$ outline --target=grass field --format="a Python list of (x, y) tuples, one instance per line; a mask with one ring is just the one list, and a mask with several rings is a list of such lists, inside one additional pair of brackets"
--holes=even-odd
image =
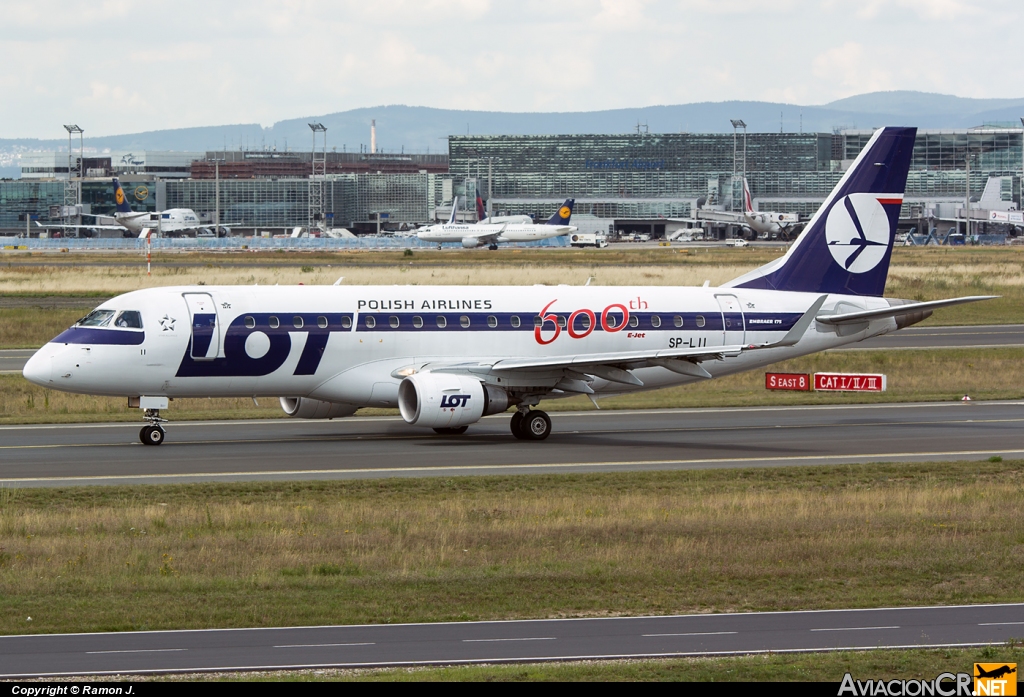
[[(999, 349), (968, 349), (825, 352), (777, 364), (770, 369), (786, 372), (858, 372), (885, 373), (888, 377), (888, 392), (876, 394), (852, 394), (817, 392), (769, 392), (764, 389), (764, 370), (760, 370), (696, 384), (599, 400), (603, 409), (815, 404), (840, 404), (874, 402), (951, 401), (968, 394), (974, 399), (1024, 399), (1024, 348)], [(16, 375), (0, 375), (0, 423), (57, 423), (99, 421), (139, 421), (138, 409), (128, 409), (125, 398), (84, 396), (43, 389)], [(284, 417), (276, 398), (260, 398), (258, 407), (250, 398), (224, 399), (175, 399), (165, 416), (174, 420)], [(589, 410), (595, 408), (585, 396), (570, 399), (544, 401), (543, 408), (548, 411)], [(360, 414), (397, 414), (397, 410), (363, 409)]]
[(1024, 461), (1007, 461), (543, 476), (0, 490), (0, 634), (140, 629), (374, 623), (862, 607), (1022, 601), (1021, 569), (1024, 559)]

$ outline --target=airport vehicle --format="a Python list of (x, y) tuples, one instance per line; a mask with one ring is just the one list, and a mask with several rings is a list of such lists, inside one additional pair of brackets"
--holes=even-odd
[(515, 242), (525, 242), (561, 236), (577, 231), (569, 224), (575, 199), (567, 199), (545, 223), (539, 224), (508, 221), (499, 223), (471, 224), (456, 223), (455, 218), (457, 207), (457, 198), (453, 205), (452, 214), (448, 222), (444, 224), (433, 225), (420, 229), (417, 234), (420, 240), (440, 244), (447, 242), (457, 242), (467, 249), (485, 246), (495, 251), (500, 243)]
[(744, 208), (743, 212), (720, 211), (707, 209), (699, 209), (696, 214), (698, 219), (716, 222), (737, 224), (757, 234), (792, 234), (798, 225), (798, 215), (789, 213), (767, 212), (753, 211), (752, 200), (747, 180), (743, 178), (743, 194)]
[(397, 407), (407, 423), (457, 435), (484, 416), (516, 408), (509, 425), (515, 438), (541, 441), (551, 433), (551, 418), (536, 407), (542, 400), (579, 395), (602, 396), (690, 383), (745, 371), (890, 332), (923, 320), (936, 308), (984, 299), (976, 296), (924, 302), (882, 298), (916, 131), (913, 127), (878, 129), (787, 254), (720, 287), (470, 286), (190, 286), (144, 289), (110, 299), (41, 349), (25, 364), (24, 376), (35, 384), (70, 392), (122, 396), (144, 411), (143, 443), (160, 444), (165, 438), (161, 413), (175, 397), (277, 396), (289, 416), (317, 419), (344, 417), (364, 406)]
[(749, 242), (741, 238), (734, 238), (726, 240), (725, 245), (731, 247), (745, 247), (749, 246)]
[[(81, 230), (110, 230), (127, 231), (135, 235), (141, 235), (145, 229), (152, 230), (159, 234), (176, 234), (191, 232), (208, 237), (224, 234), (231, 226), (221, 224), (219, 232), (214, 230), (215, 226), (203, 224), (193, 209), (181, 208), (168, 209), (160, 212), (133, 212), (117, 177), (112, 179), (115, 192), (116, 211), (113, 216), (114, 224), (99, 223), (74, 225)], [(63, 225), (44, 225), (37, 222), (39, 228), (63, 228)], [(89, 214), (85, 217), (101, 218), (106, 216)]]
[(582, 233), (573, 233), (570, 237), (570, 246), (580, 248), (588, 247), (603, 248), (609, 246), (606, 238), (602, 235)]

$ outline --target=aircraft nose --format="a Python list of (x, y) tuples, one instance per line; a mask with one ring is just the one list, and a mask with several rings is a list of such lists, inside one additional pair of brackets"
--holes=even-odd
[(23, 376), (28, 380), (33, 383), (44, 386), (49, 386), (52, 379), (52, 367), (53, 361), (49, 352), (45, 347), (38, 351), (28, 360), (23, 369)]

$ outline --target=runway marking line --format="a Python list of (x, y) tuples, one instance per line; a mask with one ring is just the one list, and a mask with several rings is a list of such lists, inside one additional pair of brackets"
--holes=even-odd
[(734, 635), (740, 633), (736, 631), (721, 631), (717, 632), (704, 632), (682, 633), (643, 634), (642, 637), (665, 637), (688, 636), (701, 636), (724, 635)]
[(334, 643), (312, 644), (282, 645), (276, 645), (272, 648), (297, 648), (320, 647), (356, 646), (369, 646), (376, 645), (375, 642), (352, 642), (348, 643)]
[(172, 474), (101, 475), (73, 477), (1, 478), (0, 483), (102, 481), (204, 478), (262, 476), (286, 476), (340, 474), (425, 473), (441, 472), (467, 475), (476, 471), (554, 468), (627, 467), (663, 465), (683, 465), (729, 463), (751, 463), (805, 461), (825, 461), (867, 458), (874, 463), (880, 459), (915, 457), (983, 456), (1024, 454), (1024, 450), (988, 450), (984, 451), (966, 451), (832, 455), (682, 460), (619, 461), (607, 462), (486, 465), (467, 466), (463, 469), (441, 466), (369, 469), (257, 471), (239, 472)]
[(979, 626), (992, 626), (1013, 625), (1024, 625), (1024, 622), (994, 622), (992, 623), (979, 623), (978, 627)]
[(91, 651), (85, 652), (85, 653), (90, 655), (95, 654), (111, 654), (134, 653), (170, 652), (183, 652), (189, 650), (185, 648), (168, 648), (164, 649), (146, 649), (124, 650)]
[(481, 639), (467, 639), (461, 640), (465, 643), (501, 642), (528, 641), (533, 641), (556, 640), (556, 637), (528, 637), (526, 638), (503, 638)]
[(808, 631), (815, 632), (840, 631), (857, 631), (878, 630), (899, 629), (902, 627), (896, 626), (876, 626), (872, 627), (855, 627), (833, 628), (813, 628)]
[[(963, 419), (939, 421), (863, 422), (852, 424), (832, 423), (741, 426), (717, 426), (672, 428), (562, 431), (557, 435), (594, 435), (726, 432), (753, 431), (769, 429), (801, 430), (825, 428), (843, 428), (856, 427), (865, 428), (889, 426), (943, 426), (961, 424), (979, 424), (1024, 423), (1024, 418), (1003, 419)], [(225, 445), (283, 443), (344, 442), (359, 440), (388, 441), (425, 440), (435, 441), (438, 437), (424, 434), (394, 435), (342, 434), (317, 437), (294, 437), (176, 441), (175, 446), (200, 445)], [(46, 444), (0, 446), (0, 450), (27, 450), (73, 448), (118, 447), (135, 447), (143, 444), (133, 441), (129, 442)], [(479, 433), (468, 437), (493, 437), (494, 434)]]

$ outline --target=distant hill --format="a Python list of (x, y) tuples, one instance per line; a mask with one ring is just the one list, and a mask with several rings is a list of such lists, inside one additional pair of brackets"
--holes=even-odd
[[(378, 147), (386, 151), (447, 152), (446, 137), (453, 134), (524, 134), (623, 133), (634, 131), (640, 122), (652, 132), (731, 132), (729, 119), (740, 118), (747, 123), (749, 132), (829, 132), (841, 128), (870, 128), (885, 125), (914, 125), (924, 128), (965, 128), (989, 122), (1017, 122), (1024, 113), (1024, 99), (972, 99), (946, 95), (907, 91), (892, 91), (859, 95), (816, 106), (750, 101), (709, 102), (586, 112), (527, 113), (454, 110), (392, 105), (359, 109), (281, 121), (266, 129), (254, 123), (166, 130), (90, 138), (87, 131), (86, 145), (100, 149), (203, 151), (227, 148), (308, 150), (313, 144), (308, 122), (322, 122), (327, 128), (327, 147), (355, 151), (369, 144), (371, 118), (377, 121)], [(12, 164), (9, 154), (26, 150), (52, 150), (66, 144), (66, 140), (13, 139), (0, 139), (0, 166)]]

